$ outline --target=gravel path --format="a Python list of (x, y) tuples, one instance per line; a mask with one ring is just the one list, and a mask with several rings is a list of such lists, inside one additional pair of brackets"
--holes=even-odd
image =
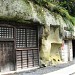
[[(69, 66), (73, 64), (75, 64), (75, 60), (73, 61), (68, 63), (56, 65), (57, 66), (52, 66), (41, 68), (37, 69), (24, 72), (17, 73), (13, 74), (8, 74), (11, 75), (41, 75), (55, 71)], [(74, 74), (73, 73), (73, 75), (74, 75)]]

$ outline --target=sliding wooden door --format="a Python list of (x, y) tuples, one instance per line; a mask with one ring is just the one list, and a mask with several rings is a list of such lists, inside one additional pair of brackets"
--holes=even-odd
[(0, 70), (1, 72), (5, 72), (14, 70), (14, 46), (13, 42), (0, 42)]

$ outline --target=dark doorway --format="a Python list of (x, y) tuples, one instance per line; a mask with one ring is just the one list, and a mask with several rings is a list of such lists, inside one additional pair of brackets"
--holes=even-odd
[(75, 40), (72, 40), (72, 44), (73, 52), (73, 58), (75, 58)]

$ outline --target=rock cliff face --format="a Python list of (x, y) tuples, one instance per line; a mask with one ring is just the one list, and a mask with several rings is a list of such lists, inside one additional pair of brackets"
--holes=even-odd
[(66, 18), (61, 16), (61, 15), (54, 12), (50, 11), (42, 6), (40, 6), (28, 0), (0, 0), (0, 20), (13, 21), (26, 23), (29, 22), (38, 22), (40, 26), (41, 25), (45, 25), (43, 27), (43, 33), (41, 39), (40, 54), (40, 59), (41, 63), (45, 65), (45, 66), (53, 64), (56, 64), (60, 62), (61, 61), (60, 48), (61, 50), (62, 39), (61, 35), (63, 34), (63, 28), (67, 26), (68, 26), (68, 27), (73, 25), (72, 22), (71, 22)]

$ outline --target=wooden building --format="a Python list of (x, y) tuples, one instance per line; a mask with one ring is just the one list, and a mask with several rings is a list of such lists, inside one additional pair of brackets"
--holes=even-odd
[(39, 49), (38, 36), (39, 38), (38, 31), (38, 26), (36, 25), (31, 25), (33, 26), (23, 24), (9, 23), (11, 24), (5, 23), (0, 23), (0, 72), (11, 71), (19, 69), (21, 69), (33, 67), (37, 67), (39, 64)]

